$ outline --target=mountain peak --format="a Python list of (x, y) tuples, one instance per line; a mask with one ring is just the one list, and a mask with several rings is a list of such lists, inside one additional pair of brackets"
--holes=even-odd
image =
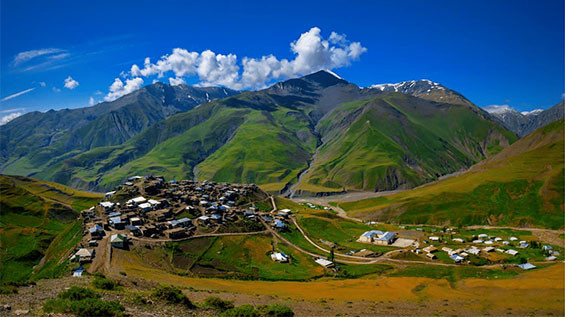
[(511, 107), (507, 105), (491, 105), (483, 107), (484, 110), (491, 114), (497, 114), (499, 115), (507, 113), (517, 113), (517, 111)]
[(431, 90), (446, 90), (446, 88), (440, 84), (427, 79), (419, 79), (421, 80), (402, 81), (404, 82), (394, 83), (376, 84), (371, 86), (370, 88), (378, 89), (385, 92), (391, 91), (405, 93), (409, 91), (424, 91), (431, 92)]
[(321, 70), (314, 73), (304, 76), (299, 79), (301, 79), (316, 83), (323, 87), (327, 87), (342, 83), (348, 83), (339, 76), (333, 72), (329, 70)]

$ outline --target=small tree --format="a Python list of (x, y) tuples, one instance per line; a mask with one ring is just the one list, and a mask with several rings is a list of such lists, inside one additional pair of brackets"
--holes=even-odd
[(334, 255), (335, 257), (334, 252), (334, 247), (332, 247), (330, 251), (329, 261), (330, 260), (332, 262), (334, 262)]

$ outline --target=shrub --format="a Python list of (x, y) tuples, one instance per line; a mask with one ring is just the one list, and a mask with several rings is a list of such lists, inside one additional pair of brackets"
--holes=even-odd
[(104, 278), (100, 278), (98, 277), (94, 279), (93, 284), (94, 287), (99, 289), (108, 290), (113, 290), (117, 288), (118, 284), (115, 282), (111, 280)]
[(0, 288), (0, 294), (5, 295), (12, 294), (16, 294), (18, 293), (18, 289), (16, 286), (10, 285), (1, 285)]
[(206, 307), (212, 308), (221, 311), (221, 312), (234, 308), (234, 306), (233, 301), (224, 300), (218, 297), (209, 297), (205, 299), (204, 303)]
[(223, 312), (221, 316), (226, 317), (259, 317), (261, 316), (259, 312), (251, 305), (242, 305), (230, 309)]
[(98, 299), (93, 299), (91, 298), (78, 301), (72, 301), (70, 304), (70, 308), (71, 312), (78, 316), (94, 316), (121, 316), (123, 311), (125, 310), (123, 306), (117, 301), (105, 301)]
[(260, 312), (262, 316), (269, 317), (293, 317), (294, 313), (291, 308), (288, 307), (283, 305), (273, 304), (275, 305), (264, 305), (257, 307)]
[(194, 308), (194, 306), (190, 300), (181, 292), (181, 290), (173, 286), (162, 286), (154, 289), (152, 294), (154, 298), (158, 299), (163, 300), (171, 304), (179, 304), (183, 305), (188, 308)]
[(70, 289), (60, 293), (57, 298), (46, 301), (43, 306), (43, 310), (46, 312), (67, 313), (72, 313), (78, 316), (83, 316), (87, 317), (94, 316), (121, 316), (125, 308), (117, 301), (105, 301), (101, 299), (99, 294), (89, 289), (73, 286)]
[(65, 291), (62, 292), (57, 296), (61, 299), (67, 299), (73, 301), (77, 301), (85, 299), (93, 299), (100, 298), (100, 295), (92, 290), (86, 288), (73, 286), (72, 287)]

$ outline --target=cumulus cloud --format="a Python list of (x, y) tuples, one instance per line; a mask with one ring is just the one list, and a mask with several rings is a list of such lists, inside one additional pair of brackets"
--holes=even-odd
[(91, 106), (95, 104), (95, 101), (93, 97), (90, 97), (89, 99), (89, 103)]
[(350, 42), (345, 35), (332, 32), (328, 39), (324, 39), (319, 28), (313, 27), (309, 31), (302, 33), (298, 39), (289, 44), (294, 56), (291, 60), (278, 58), (273, 55), (269, 55), (258, 58), (243, 57), (240, 62), (235, 54), (218, 54), (210, 50), (199, 53), (180, 48), (173, 49), (172, 53), (162, 56), (156, 63), (152, 63), (149, 57), (145, 59), (142, 68), (135, 63), (130, 69), (129, 74), (134, 78), (156, 76), (161, 79), (165, 74), (170, 72), (175, 75), (168, 80), (173, 84), (187, 76), (198, 76), (200, 86), (220, 85), (235, 89), (254, 88), (263, 88), (273, 80), (296, 77), (324, 69), (330, 70), (350, 65), (352, 61), (358, 60), (361, 55), (368, 50), (358, 42)]
[(64, 83), (64, 87), (68, 89), (72, 90), (79, 86), (79, 82), (75, 80), (70, 76), (69, 76), (65, 79)]
[(61, 89), (60, 89), (56, 87), (52, 87), (53, 92), (59, 93), (60, 91), (61, 93)]
[(4, 116), (0, 117), (0, 126), (5, 124), (14, 119), (24, 114), (23, 112), (15, 112)]
[(170, 85), (175, 86), (181, 85), (186, 83), (183, 78), (178, 77), (176, 78), (170, 77), (169, 79)]
[(30, 88), (25, 90), (24, 90), (11, 95), (5, 97), (1, 99), (2, 102), (15, 98), (22, 95), (30, 92), (34, 90), (36, 88)]
[(39, 85), (42, 87), (46, 87), (46, 83), (44, 82), (39, 82)]
[(124, 83), (120, 78), (115, 78), (114, 83), (110, 87), (110, 92), (103, 98), (107, 101), (112, 101), (122, 96), (132, 92), (140, 88), (143, 83), (143, 79), (139, 77), (134, 78), (125, 80), (125, 86)]

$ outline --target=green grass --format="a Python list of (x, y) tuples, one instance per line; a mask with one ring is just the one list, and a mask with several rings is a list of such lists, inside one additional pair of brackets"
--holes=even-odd
[(412, 190), (389, 196), (351, 202), (337, 203), (345, 210), (355, 216), (404, 223), (423, 223), (460, 225), (481, 224), (519, 226), (538, 226), (557, 229), (563, 227), (564, 184), (563, 131), (563, 119), (540, 129), (509, 147), (497, 156), (484, 162), (465, 174)]
[[(97, 194), (79, 192), (57, 184), (44, 182), (21, 177), (0, 176), (0, 208), (2, 212), (0, 219), (0, 279), (2, 283), (24, 281), (32, 279), (58, 277), (67, 267), (67, 257), (72, 249), (82, 237), (82, 229), (80, 223), (76, 219), (80, 209), (94, 205), (102, 196)], [(42, 267), (35, 267), (42, 258), (46, 258)]]
[[(437, 175), (447, 174), (469, 166), (473, 163), (485, 158), (477, 144), (485, 140), (492, 153), (502, 148), (498, 139), (491, 140), (488, 136), (490, 132), (512, 143), (517, 137), (490, 121), (485, 120), (472, 109), (461, 105), (441, 105), (399, 94), (386, 94), (370, 100), (347, 103), (337, 108), (318, 125), (321, 133), (326, 140), (319, 150), (316, 164), (308, 171), (304, 182), (300, 184), (299, 189), (310, 192), (329, 192), (343, 189), (386, 190), (395, 189), (398, 185), (414, 186), (436, 179)], [(344, 128), (342, 120), (354, 120)], [(353, 112), (358, 111), (360, 115), (351, 119)]]
[(454, 267), (414, 265), (400, 269), (389, 274), (389, 276), (418, 277), (424, 277), (436, 279), (446, 279), (450, 282), (453, 283), (459, 280), (469, 278), (494, 279), (501, 279), (512, 278), (520, 273), (520, 269), (510, 268), (505, 270), (493, 269), (483, 269), (466, 266)]

